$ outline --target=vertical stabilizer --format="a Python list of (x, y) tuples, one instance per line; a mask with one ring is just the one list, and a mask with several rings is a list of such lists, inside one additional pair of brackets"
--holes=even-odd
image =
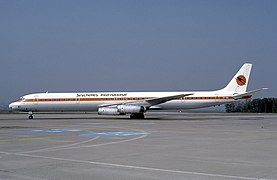
[(246, 92), (248, 83), (249, 81), (250, 74), (252, 66), (253, 65), (249, 63), (245, 63), (235, 75), (224, 89), (222, 89), (223, 91), (240, 92)]

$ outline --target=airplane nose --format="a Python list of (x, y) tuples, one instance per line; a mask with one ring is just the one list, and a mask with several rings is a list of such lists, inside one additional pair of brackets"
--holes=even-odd
[(18, 106), (17, 102), (14, 102), (9, 104), (9, 109), (12, 110), (16, 110), (21, 106)]
[(13, 109), (13, 104), (15, 103), (11, 103), (10, 105), (9, 103), (9, 108), (12, 109)]
[(9, 104), (9, 109), (13, 111), (21, 110), (22, 108), (22, 104), (19, 102), (13, 102)]

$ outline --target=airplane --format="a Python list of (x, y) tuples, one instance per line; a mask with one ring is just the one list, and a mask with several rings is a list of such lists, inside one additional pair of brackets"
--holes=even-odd
[(33, 112), (51, 111), (97, 111), (99, 115), (124, 115), (128, 114), (133, 119), (144, 119), (144, 113), (150, 110), (174, 110), (202, 108), (229, 103), (240, 100), (251, 98), (254, 93), (267, 89), (268, 88), (262, 88), (251, 91), (247, 91), (247, 87), (249, 80), (252, 64), (246, 62), (239, 70), (227, 85), (223, 89), (212, 91), (166, 92), (88, 92), (66, 93), (40, 93), (30, 94), (23, 96), (18, 100), (8, 105), (11, 111), (18, 111), (29, 112), (29, 119), (33, 119)]

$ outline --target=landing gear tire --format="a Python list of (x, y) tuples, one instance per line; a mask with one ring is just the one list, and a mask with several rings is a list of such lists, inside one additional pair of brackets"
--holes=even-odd
[(143, 113), (137, 113), (135, 114), (131, 114), (130, 117), (132, 119), (144, 119), (145, 117)]
[(31, 110), (29, 113), (29, 119), (33, 119), (33, 112)]

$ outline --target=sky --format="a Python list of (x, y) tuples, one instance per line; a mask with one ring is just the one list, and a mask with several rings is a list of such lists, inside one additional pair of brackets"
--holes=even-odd
[(0, 102), (11, 102), (23, 95), (38, 92), (54, 92), (127, 91), (176, 91), (199, 90), (213, 90), (223, 88), (245, 62), (254, 63), (248, 89), (251, 90), (267, 86), (269, 90), (259, 93), (254, 97), (276, 97), (277, 87), (276, 80), (277, 58), (277, 0), (166, 0), (107, 0), (103, 1), (83, 0), (78, 1), (64, 0), (49, 0), (45, 1), (29, 0), (0, 0)]

